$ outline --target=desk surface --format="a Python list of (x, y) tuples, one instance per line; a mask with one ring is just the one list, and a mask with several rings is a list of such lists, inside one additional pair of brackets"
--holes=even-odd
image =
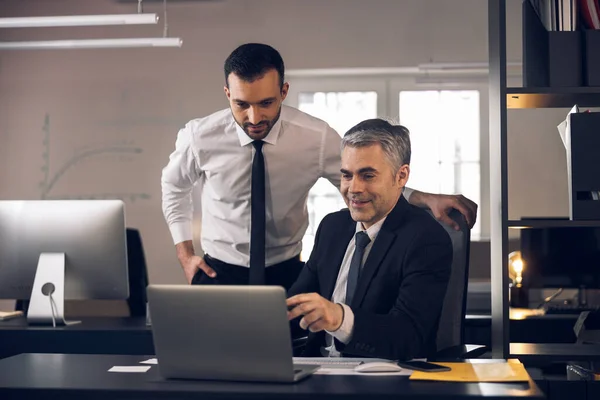
[[(576, 338), (573, 328), (579, 315), (565, 314), (535, 315), (538, 310), (526, 310), (512, 309), (510, 322), (509, 326), (511, 342), (528, 343), (574, 343)], [(467, 314), (465, 322), (465, 339), (467, 343), (474, 343), (491, 345), (491, 315), (487, 314)]]
[(510, 343), (510, 351), (511, 357), (518, 358), (521, 362), (526, 363), (533, 361), (539, 362), (544, 361), (554, 362), (583, 361), (600, 361), (600, 345), (596, 344), (557, 343)]
[(25, 317), (19, 317), (0, 322), (0, 330), (38, 331), (129, 331), (151, 331), (150, 326), (147, 326), (143, 317), (106, 317), (76, 318), (83, 323), (67, 326), (57, 326), (56, 328), (46, 325), (29, 325)]
[(118, 354), (131, 354), (135, 355), (154, 354), (151, 328), (145, 325), (145, 318), (83, 318), (81, 324), (53, 328), (49, 326), (29, 326), (25, 318), (17, 318), (5, 321), (0, 321), (0, 359), (22, 353), (59, 353)]
[(220, 399), (270, 399), (281, 398), (298, 400), (376, 398), (422, 399), (426, 398), (447, 399), (456, 399), (484, 397), (490, 399), (504, 399), (512, 397), (545, 398), (534, 382), (505, 384), (489, 383), (482, 384), (474, 383), (421, 382), (409, 381), (407, 377), (369, 377), (314, 375), (296, 384), (243, 383), (177, 380), (166, 380), (160, 377), (157, 366), (153, 366), (147, 373), (110, 373), (106, 371), (114, 366), (138, 365), (139, 361), (147, 358), (140, 356), (54, 354), (20, 354), (0, 361), (0, 397), (4, 400), (11, 398), (41, 398), (48, 396), (64, 399), (83, 398), (87, 400), (112, 398), (127, 399), (183, 398)]

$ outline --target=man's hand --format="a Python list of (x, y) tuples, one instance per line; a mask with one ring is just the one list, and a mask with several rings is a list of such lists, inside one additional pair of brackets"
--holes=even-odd
[(185, 276), (188, 283), (191, 284), (193, 278), (197, 272), (201, 269), (209, 276), (212, 278), (216, 278), (216, 273), (204, 260), (204, 259), (198, 256), (192, 256), (188, 258), (180, 261), (180, 263), (184, 271)]
[(288, 314), (288, 319), (291, 320), (302, 315), (303, 317), (300, 321), (300, 328), (307, 329), (313, 332), (318, 332), (324, 330), (331, 332), (338, 330), (343, 321), (343, 309), (340, 304), (332, 303), (316, 293), (311, 293), (307, 294), (301, 294), (288, 298), (286, 302), (289, 309)]
[(216, 278), (216, 272), (206, 263), (202, 257), (194, 255), (192, 241), (186, 241), (177, 244), (176, 246), (178, 258), (184, 272), (188, 284), (191, 284), (193, 278), (197, 272), (201, 269), (211, 278)]
[(448, 215), (452, 209), (456, 209), (464, 216), (469, 227), (472, 228), (476, 221), (477, 211), (478, 205), (462, 195), (451, 195), (435, 194), (420, 192), (415, 190), (410, 197), (411, 204), (423, 207), (428, 207), (432, 212), (436, 219), (447, 224), (456, 230), (460, 229), (457, 223), (451, 219)]

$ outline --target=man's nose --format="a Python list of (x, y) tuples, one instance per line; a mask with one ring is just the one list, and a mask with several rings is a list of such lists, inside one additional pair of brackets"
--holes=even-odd
[(254, 107), (252, 105), (249, 109), (248, 114), (248, 119), (250, 123), (254, 125), (258, 124), (261, 120), (261, 116), (258, 107)]
[(352, 193), (359, 193), (363, 192), (364, 188), (364, 186), (360, 179), (359, 179), (355, 177), (353, 178), (352, 178), (349, 184), (349, 192)]

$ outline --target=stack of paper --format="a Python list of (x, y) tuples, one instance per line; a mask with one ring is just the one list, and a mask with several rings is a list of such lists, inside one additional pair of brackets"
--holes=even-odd
[(423, 372), (415, 371), (410, 377), (411, 380), (424, 380), (441, 381), (464, 382), (526, 382), (530, 380), (529, 376), (523, 365), (516, 359), (511, 359), (506, 362), (502, 361), (498, 362), (466, 363), (435, 363), (450, 367), (452, 371), (442, 372)]
[(21, 311), (12, 311), (8, 312), (0, 311), (0, 320), (7, 320), (13, 318), (19, 317), (23, 315), (23, 312)]

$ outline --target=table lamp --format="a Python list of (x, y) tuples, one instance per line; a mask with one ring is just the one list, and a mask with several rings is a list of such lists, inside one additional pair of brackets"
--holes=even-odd
[(509, 298), (511, 307), (528, 307), (528, 296), (527, 289), (523, 285), (523, 274), (525, 267), (525, 263), (521, 256), (521, 251), (514, 251), (509, 254), (508, 266), (509, 270), (509, 277), (512, 281), (509, 285)]

